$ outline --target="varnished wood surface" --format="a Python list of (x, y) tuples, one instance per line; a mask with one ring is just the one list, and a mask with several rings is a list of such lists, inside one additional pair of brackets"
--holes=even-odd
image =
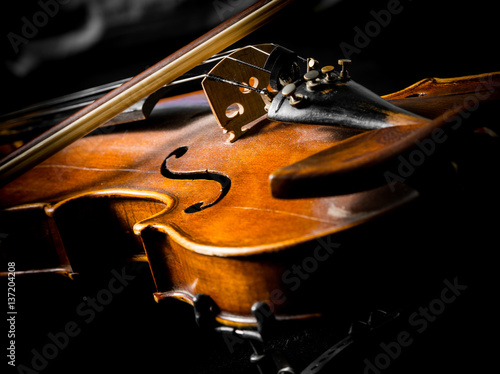
[[(20, 262), (27, 270), (63, 267), (67, 273), (90, 271), (94, 268), (129, 258), (138, 258), (145, 249), (157, 287), (156, 300), (174, 296), (190, 303), (197, 293), (206, 293), (213, 298), (221, 310), (218, 317), (221, 322), (234, 325), (255, 324), (250, 308), (255, 301), (266, 301), (273, 305), (278, 318), (286, 319), (304, 318), (320, 314), (329, 302), (322, 297), (322, 284), (337, 283), (339, 274), (326, 270), (299, 292), (291, 292), (284, 283), (284, 274), (296, 264), (314, 256), (320, 239), (330, 238), (405, 205), (419, 196), (417, 191), (403, 184), (387, 185), (339, 195), (285, 200), (272, 197), (268, 177), (275, 171), (335, 146), (359, 142), (359, 136), (377, 137), (377, 132), (360, 134), (354, 130), (330, 126), (291, 124), (263, 120), (235, 143), (228, 143), (213, 116), (203, 92), (197, 93), (163, 100), (151, 120), (118, 127), (83, 138), (45, 161), (0, 190), (1, 218), (13, 228), (11, 251), (22, 256), (27, 248), (33, 249), (33, 241), (40, 242), (38, 253), (45, 260)], [(200, 202), (206, 205), (217, 200), (221, 193), (221, 180), (213, 176), (220, 175), (231, 180), (231, 188), (215, 206), (188, 214), (185, 210)], [(433, 126), (391, 127), (409, 136), (402, 145), (429, 134)], [(161, 167), (167, 156), (181, 147), (188, 149), (180, 158), (172, 157), (167, 160), (166, 167), (180, 178), (170, 179), (162, 176)], [(31, 237), (15, 244), (14, 239), (24, 236), (27, 225), (36, 229)], [(393, 143), (374, 140), (380, 151), (394, 152), (384, 147)], [(357, 162), (353, 155), (343, 161)], [(195, 174), (207, 178), (192, 179)]]
[[(491, 119), (500, 98), (500, 73), (489, 73), (479, 75), (445, 79), (433, 78), (425, 79), (393, 94), (383, 96), (392, 103), (429, 119), (420, 123), (408, 124), (365, 132), (349, 138), (305, 159), (277, 170), (271, 174), (271, 186), (274, 196), (284, 198), (295, 198), (303, 196), (321, 196), (333, 193), (344, 193), (360, 188), (367, 188), (386, 183), (392, 179), (385, 177), (388, 170), (395, 176), (392, 163), (399, 157), (406, 157), (422, 141), (432, 142), (432, 149), (424, 157), (429, 158), (441, 144), (458, 132), (468, 127), (471, 132), (475, 126), (492, 126), (496, 128), (496, 124)], [(321, 185), (334, 185), (333, 189), (315, 189), (310, 187), (314, 183)], [(477, 118), (473, 124), (468, 126), (463, 125), (472, 114), (476, 117), (481, 116), (482, 120)]]
[(461, 105), (467, 101), (472, 101), (471, 106), (477, 100), (483, 102), (489, 102), (498, 100), (498, 89), (500, 86), (500, 72), (493, 72), (483, 74), (449, 78), (427, 78), (397, 92), (382, 96), (385, 99), (400, 107), (428, 118), (435, 118), (457, 105)]
[[(201, 92), (164, 101), (158, 109), (158, 120), (118, 127), (113, 132), (83, 138), (2, 188), (0, 202), (6, 220), (14, 214), (36, 210), (54, 220), (62, 238), (77, 238), (65, 241), (67, 253), (83, 252), (80, 236), (96, 237), (103, 232), (105, 205), (109, 208), (111, 220), (109, 245), (123, 231), (127, 240), (119, 239), (123, 257), (142, 252), (141, 244), (131, 237), (133, 232), (142, 237), (159, 293), (172, 292), (183, 295), (188, 302), (196, 293), (207, 292), (216, 300), (223, 312), (220, 316), (228, 323), (251, 323), (250, 308), (254, 301), (270, 301), (272, 291), (281, 288), (283, 270), (299, 259), (311, 255), (316, 246), (315, 239), (359, 225), (416, 198), (419, 193), (401, 184), (394, 193), (386, 187), (342, 196), (305, 200), (285, 201), (271, 197), (268, 178), (272, 171), (323, 149), (353, 134), (352, 130), (326, 126), (296, 125), (265, 121), (253, 127), (246, 136), (233, 143), (227, 143)], [(222, 186), (215, 180), (168, 179), (160, 175), (160, 168), (166, 156), (179, 147), (188, 147), (187, 153), (181, 157), (168, 159), (167, 166), (172, 172), (185, 173), (212, 171), (225, 175), (231, 180), (231, 188), (222, 200), (210, 208), (194, 213), (186, 213), (185, 209), (201, 201), (207, 203), (217, 200)], [(290, 297), (278, 310), (278, 316), (303, 316), (319, 313), (320, 305), (304, 301), (314, 299), (304, 294), (305, 299)], [(95, 212), (98, 221), (83, 220), (80, 225), (70, 223), (71, 215), (76, 221)], [(133, 208), (134, 200), (154, 203), (149, 206)], [(284, 252), (283, 259), (258, 258)], [(202, 110), (206, 112), (191, 119), (186, 114)]]
[[(136, 230), (149, 225), (184, 236), (179, 228), (190, 227), (191, 237), (199, 238), (191, 243), (193, 251), (208, 254), (252, 254), (268, 250), (266, 242), (280, 242), (285, 247), (290, 237), (300, 236), (314, 227), (328, 227), (332, 232), (365, 220), (385, 209), (386, 201), (373, 204), (365, 194), (313, 200), (307, 205), (303, 201), (287, 202), (271, 198), (269, 193), (268, 178), (271, 171), (339, 141), (352, 134), (351, 130), (325, 126), (293, 125), (267, 122), (257, 126), (253, 133), (234, 144), (227, 144), (222, 133), (208, 112), (190, 123), (176, 123), (174, 118), (159, 126), (168, 130), (168, 137), (141, 125), (129, 130), (125, 128), (109, 134), (88, 137), (69, 147), (37, 167), (25, 177), (21, 177), (2, 189), (2, 206), (9, 206), (10, 202), (16, 201), (18, 206), (23, 204), (48, 203), (46, 210), (51, 211), (50, 204), (58, 204), (75, 196), (103, 196), (107, 192), (118, 196), (130, 190), (138, 197), (160, 200), (166, 205), (165, 213), (137, 224)], [(220, 183), (210, 180), (169, 180), (159, 174), (159, 168), (166, 156), (180, 146), (188, 146), (188, 152), (180, 158), (171, 158), (167, 163), (171, 170), (180, 173), (214, 171), (230, 176), (232, 185), (228, 195), (214, 207), (194, 214), (185, 214), (184, 209), (200, 201), (210, 202), (216, 200), (220, 193)], [(270, 217), (276, 222), (291, 228), (297, 223), (302, 231), (291, 234), (287, 228), (271, 235), (269, 226), (253, 225), (252, 230), (242, 229), (258, 221), (262, 215)], [(184, 98), (207, 105), (201, 93)], [(241, 226), (241, 233), (237, 239), (229, 234)], [(104, 150), (112, 152), (113, 157), (99, 157)], [(163, 103), (174, 106), (179, 98)], [(294, 143), (284, 142), (283, 138), (295, 139)], [(312, 234), (303, 239), (308, 240), (320, 235)], [(241, 219), (227, 220), (234, 214)], [(376, 192), (383, 196), (384, 188)], [(176, 226), (170, 226), (167, 222), (176, 222)], [(205, 222), (210, 225), (200, 225), (196, 222)], [(46, 188), (37, 188), (43, 182)], [(173, 218), (173, 213), (181, 219)]]

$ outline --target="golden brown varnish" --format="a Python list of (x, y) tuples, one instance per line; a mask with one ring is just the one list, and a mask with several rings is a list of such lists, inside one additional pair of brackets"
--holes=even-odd
[(427, 78), (397, 92), (381, 96), (385, 99), (402, 108), (425, 117), (433, 119), (450, 109), (454, 106), (462, 104), (468, 100), (480, 100), (483, 104), (486, 102), (493, 102), (498, 100), (498, 88), (500, 84), (500, 72), (489, 73), (452, 78)]
[[(191, 303), (196, 293), (205, 293), (212, 297), (220, 309), (219, 320), (225, 324), (244, 325), (256, 323), (249, 309), (255, 301), (268, 301), (280, 319), (303, 318), (322, 313), (331, 300), (323, 298), (326, 284), (329, 292), (342, 293), (342, 268), (346, 263), (335, 255), (329, 257), (327, 265), (295, 293), (285, 281), (285, 272), (313, 255), (320, 238), (331, 237), (380, 216), (417, 198), (418, 192), (400, 183), (394, 192), (386, 186), (338, 196), (284, 200), (272, 198), (268, 178), (273, 171), (296, 162), (356, 135), (359, 131), (331, 126), (288, 124), (264, 120), (250, 129), (245, 137), (232, 144), (228, 143), (212, 115), (204, 95), (200, 92), (162, 101), (152, 119), (144, 122), (126, 125), (81, 139), (1, 189), (0, 196), (1, 218), (11, 234), (2, 244), (2, 251), (19, 259), (28, 256), (34, 261), (20, 261), (24, 271), (57, 272), (70, 275), (73, 271), (84, 272), (129, 259), (143, 259), (146, 252), (157, 288), (156, 300), (174, 296)], [(216, 200), (221, 192), (221, 185), (215, 180), (169, 179), (161, 175), (160, 168), (166, 156), (179, 147), (188, 147), (187, 153), (180, 158), (170, 157), (166, 166), (175, 173), (216, 172), (231, 179), (231, 188), (226, 196), (214, 206), (195, 213), (186, 213), (185, 209), (201, 201), (207, 204)], [(24, 241), (14, 241), (24, 235)]]
[[(384, 187), (355, 194), (325, 198), (285, 201), (272, 198), (269, 187), (269, 175), (274, 170), (327, 147), (355, 133), (351, 130), (335, 127), (308, 125), (290, 125), (266, 120), (252, 128), (246, 136), (231, 144), (227, 143), (201, 92), (161, 102), (158, 119), (119, 128), (112, 132), (84, 138), (50, 158), (3, 188), (0, 201), (6, 217), (36, 209), (55, 223), (75, 271), (85, 271), (91, 261), (105, 263), (141, 255), (145, 248), (157, 286), (157, 299), (171, 294), (190, 302), (196, 293), (207, 293), (216, 301), (221, 310), (220, 319), (226, 323), (255, 323), (249, 308), (255, 301), (271, 301), (271, 293), (277, 289), (287, 292), (281, 277), (285, 269), (309, 255), (316, 246), (315, 240), (367, 221), (415, 198), (417, 192), (403, 185), (394, 193)], [(174, 172), (214, 171), (231, 178), (231, 190), (218, 204), (190, 215), (183, 210), (200, 201), (208, 203), (216, 200), (220, 193), (220, 183), (211, 180), (171, 180), (160, 175), (160, 167), (166, 156), (181, 145), (189, 148), (184, 157), (168, 159), (167, 167)], [(298, 318), (322, 312), (318, 298), (301, 291), (289, 297), (276, 310), (278, 318)], [(99, 243), (98, 234), (107, 231), (108, 240), (89, 248), (91, 242)], [(188, 118), (196, 107), (206, 108), (205, 114)], [(141, 237), (144, 244), (132, 238), (134, 232)], [(83, 260), (87, 252), (92, 261)]]
[[(490, 120), (500, 97), (498, 89), (500, 85), (500, 73), (491, 73), (472, 76), (445, 79), (435, 78), (425, 79), (401, 91), (385, 96), (391, 103), (430, 119), (417, 118), (417, 122), (400, 121), (395, 123), (394, 119), (401, 116), (389, 116), (387, 121), (396, 125), (358, 134), (295, 163), (274, 171), (271, 176), (271, 185), (273, 196), (284, 198), (291, 198), (317, 196), (328, 196), (334, 193), (344, 193), (361, 189), (366, 189), (388, 182), (386, 171), (394, 173), (400, 158), (407, 159), (418, 143), (428, 139), (436, 150), (439, 143), (451, 143), (445, 139), (457, 138), (456, 134), (471, 131), (476, 127), (497, 125)], [(317, 188), (310, 188), (311, 184), (328, 185), (335, 186), (334, 191)], [(431, 151), (428, 158), (437, 152)], [(461, 126), (466, 121), (468, 126)], [(468, 119), (474, 114), (473, 120)]]

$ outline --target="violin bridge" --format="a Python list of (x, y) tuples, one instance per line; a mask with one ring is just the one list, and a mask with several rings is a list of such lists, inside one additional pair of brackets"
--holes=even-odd
[(234, 52), (222, 60), (209, 72), (207, 77), (202, 82), (202, 86), (217, 122), (224, 132), (229, 134), (228, 141), (233, 143), (246, 132), (245, 126), (266, 114), (266, 103), (264, 94), (257, 92), (263, 90), (270, 91), (270, 72), (264, 68), (267, 59), (276, 46), (271, 44), (262, 44), (242, 48)]

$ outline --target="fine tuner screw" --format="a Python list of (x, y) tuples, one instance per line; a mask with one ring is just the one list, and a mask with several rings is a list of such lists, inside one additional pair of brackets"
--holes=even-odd
[(296, 106), (302, 101), (303, 97), (302, 95), (295, 94), (296, 92), (296, 85), (292, 83), (291, 83), (287, 85), (282, 89), (282, 95), (287, 98), (290, 104), (291, 105), (295, 107)]
[(353, 62), (349, 59), (340, 59), (339, 58), (338, 63), (342, 68), (341, 67), (340, 78), (343, 79), (350, 79), (350, 76), (348, 70), (347, 72), (346, 66), (351, 64)]
[(318, 85), (320, 83), (316, 80), (319, 78), (320, 74), (318, 70), (311, 70), (307, 72), (306, 72), (303, 77), (306, 82), (306, 86), (309, 88), (312, 88)]
[(334, 66), (330, 65), (329, 65), (321, 68), (321, 73), (325, 75), (326, 76), (326, 80), (331, 82), (335, 80), (334, 70)]
[(307, 81), (313, 81), (319, 77), (319, 72), (316, 70), (310, 70), (310, 71), (304, 74), (304, 79)]
[(319, 63), (318, 61), (312, 58), (307, 58), (307, 69), (306, 71), (308, 72), (312, 70), (316, 69)]

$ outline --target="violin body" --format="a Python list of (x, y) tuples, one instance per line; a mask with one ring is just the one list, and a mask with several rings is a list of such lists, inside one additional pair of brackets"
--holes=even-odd
[[(178, 299), (193, 305), (197, 316), (200, 311), (200, 300), (209, 299), (209, 313), (221, 326), (263, 333), (256, 306), (263, 302), (277, 321), (294, 323), (322, 319), (344, 323), (355, 315), (383, 307), (390, 311), (408, 303), (428, 302), (429, 291), (442, 284), (443, 277), (456, 280), (456, 269), (464, 266), (463, 252), (448, 244), (460, 242), (453, 234), (466, 226), (459, 217), (477, 217), (469, 200), (464, 208), (456, 197), (462, 192), (464, 174), (483, 154), (471, 145), (471, 161), (463, 153), (477, 135), (486, 133), (498, 99), (499, 73), (447, 79), (427, 79), (398, 92), (380, 97), (372, 92), (369, 104), (355, 105), (349, 98), (343, 101), (356, 110), (355, 123), (379, 123), (378, 128), (347, 127), (333, 121), (312, 121), (275, 120), (263, 115), (230, 143), (213, 111), (213, 104), (201, 90), (160, 100), (147, 119), (117, 125), (109, 124), (72, 143), (0, 188), (1, 256), (15, 263), (18, 277), (53, 274), (71, 278), (104, 275), (128, 262), (139, 262), (149, 267), (156, 302)], [(335, 100), (336, 88), (349, 86), (340, 79), (316, 94), (328, 93)], [(338, 102), (323, 101), (321, 105), (331, 111), (325, 118), (335, 118)], [(416, 165), (415, 150), (424, 154), (425, 163)], [(301, 80), (299, 93), (307, 97), (309, 88)], [(384, 107), (374, 120), (371, 116), (379, 102)], [(450, 138), (442, 147), (436, 133)], [(293, 102), (278, 94), (281, 106)], [(455, 132), (457, 119), (468, 124)], [(352, 91), (364, 91), (363, 86), (351, 84)], [(429, 246), (431, 232), (439, 233)], [(483, 204), (487, 198), (472, 194)], [(433, 149), (420, 147), (433, 141)], [(480, 98), (480, 107), (471, 98)]]
[[(331, 291), (341, 302), (335, 313), (346, 313), (356, 302), (343, 292), (355, 277), (360, 284), (367, 283), (354, 294), (365, 293), (365, 300), (390, 298), (396, 290), (373, 281), (368, 263), (358, 265), (359, 271), (345, 270), (344, 232), (406, 206), (421, 197), (418, 190), (405, 183), (384, 184), (368, 189), (330, 196), (284, 199), (273, 197), (268, 178), (276, 170), (299, 161), (360, 134), (360, 130), (339, 126), (292, 124), (261, 118), (243, 138), (233, 143), (227, 142), (215, 120), (203, 91), (161, 100), (148, 120), (112, 127), (104, 127), (61, 151), (3, 188), (1, 197), (2, 221), (9, 223), (10, 234), (4, 244), (9, 257), (15, 258), (21, 272), (53, 272), (71, 276), (103, 269), (124, 261), (148, 261), (157, 288), (155, 299), (177, 298), (192, 304), (196, 295), (209, 295), (218, 309), (217, 320), (225, 325), (248, 326), (257, 324), (251, 308), (257, 302), (267, 302), (277, 319), (290, 320), (317, 317), (332, 309), (331, 300), (324, 297), (325, 285), (333, 285)], [(445, 181), (452, 173), (448, 163), (437, 162), (437, 171)], [(400, 282), (408, 287), (420, 283), (412, 271)], [(445, 112), (448, 107), (435, 105), (435, 111)], [(26, 237), (26, 227), (31, 227), (33, 234)], [(324, 184), (316, 189), (330, 190)], [(403, 91), (394, 97), (406, 97)], [(414, 269), (424, 264), (415, 262)]]
[[(392, 192), (387, 186), (348, 195), (304, 200), (282, 200), (271, 197), (268, 178), (272, 171), (323, 149), (353, 134), (353, 129), (310, 125), (293, 125), (265, 120), (253, 128), (251, 135), (234, 143), (227, 143), (214, 120), (203, 92), (164, 100), (158, 107), (158, 117), (147, 122), (128, 125), (84, 138), (52, 157), (4, 188), (2, 194), (3, 217), (18, 229), (31, 218), (40, 229), (39, 236), (47, 240), (47, 248), (54, 244), (54, 254), (62, 252), (69, 260), (51, 267), (70, 273), (98, 268), (102, 258), (113, 262), (146, 253), (158, 291), (155, 295), (158, 300), (171, 296), (190, 302), (196, 294), (209, 294), (221, 310), (220, 319), (231, 324), (255, 324), (250, 308), (257, 300), (275, 304), (277, 317), (298, 318), (321, 314), (321, 298), (305, 292), (294, 295), (297, 274), (282, 275), (293, 266), (312, 256), (327, 258), (334, 254), (336, 245), (328, 236), (377, 217), (416, 198), (419, 193), (403, 184)], [(225, 187), (229, 191), (212, 206), (190, 213), (188, 208), (202, 201), (204, 205), (217, 201)], [(163, 162), (178, 179), (169, 178), (160, 173)], [(186, 153), (177, 158), (167, 156), (180, 147), (187, 147)], [(13, 235), (9, 239), (17, 241), (24, 231), (20, 229), (19, 236)], [(294, 140), (284, 145), (283, 138)], [(103, 158), (103, 151), (113, 156)]]

